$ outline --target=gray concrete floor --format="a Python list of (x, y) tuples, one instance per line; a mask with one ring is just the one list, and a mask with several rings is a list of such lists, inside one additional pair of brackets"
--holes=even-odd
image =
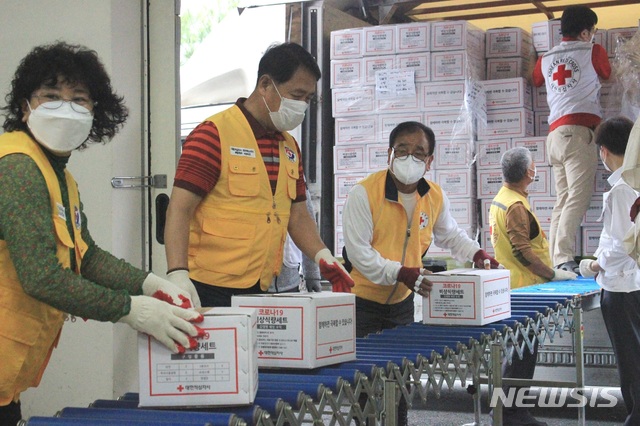
[[(461, 385), (451, 390), (443, 392), (438, 400), (434, 396), (425, 402), (416, 399), (409, 413), (409, 426), (456, 426), (474, 423), (473, 401), (472, 397)], [(609, 392), (618, 398), (618, 404), (611, 408), (593, 408), (587, 407), (585, 415), (586, 425), (603, 426), (622, 425), (626, 416), (626, 412), (619, 389)], [(529, 410), (538, 420), (545, 421), (550, 426), (578, 425), (578, 408), (565, 407), (554, 408), (533, 408)], [(491, 425), (491, 418), (489, 414), (488, 398), (486, 386), (482, 388), (481, 411), (480, 421), (482, 425)], [(533, 388), (530, 393), (535, 395), (538, 389)]]
[[(427, 401), (415, 400), (409, 414), (409, 425), (414, 426), (455, 426), (474, 423), (473, 397), (456, 381), (456, 386), (450, 390), (444, 388), (439, 399), (432, 394), (427, 396)], [(626, 409), (619, 390), (619, 378), (616, 366), (586, 366), (584, 374), (584, 383), (588, 386), (614, 387), (610, 394), (616, 396), (618, 401), (614, 408), (597, 408), (585, 407), (585, 425), (603, 426), (622, 425), (626, 417)], [(586, 351), (607, 353), (611, 351), (611, 346), (599, 308), (584, 313), (584, 342)], [(548, 426), (578, 425), (578, 408), (564, 406), (556, 408), (531, 408), (531, 412), (537, 419), (547, 422)], [(551, 366), (538, 365), (534, 379), (572, 381), (576, 379), (576, 367), (559, 365)], [(481, 386), (481, 414), (480, 421), (482, 425), (490, 425), (491, 421), (487, 386)], [(541, 350), (552, 350), (556, 347), (572, 347), (572, 338), (570, 333), (565, 333), (562, 338), (556, 335), (553, 342), (546, 341)], [(540, 389), (533, 387), (531, 393), (536, 394)]]

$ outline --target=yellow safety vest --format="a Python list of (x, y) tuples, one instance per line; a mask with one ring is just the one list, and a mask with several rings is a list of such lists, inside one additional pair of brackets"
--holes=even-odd
[(296, 197), (296, 183), (299, 177), (298, 165), (300, 160), (295, 140), (285, 132), (285, 141), (279, 144), (279, 172), (275, 195), (273, 194), (265, 165), (252, 129), (238, 106), (234, 106), (209, 118), (218, 128), (221, 144), (221, 171), (217, 184), (198, 206), (191, 221), (188, 254), (190, 277), (201, 282), (221, 287), (234, 288), (248, 288), (260, 282), (262, 290), (267, 290), (273, 278), (280, 270), (292, 202)]
[[(548, 280), (533, 273), (520, 262), (516, 258), (513, 253), (513, 249), (506, 231), (506, 215), (508, 208), (516, 202), (521, 202), (531, 212), (531, 207), (526, 197), (515, 191), (503, 186), (493, 200), (490, 209), (490, 221), (491, 239), (495, 252), (495, 259), (511, 272), (511, 288), (517, 288), (547, 282)], [(534, 254), (538, 256), (545, 265), (551, 267), (551, 263), (548, 242), (538, 220), (533, 213), (529, 216), (537, 223), (540, 232), (531, 242), (531, 246)]]
[[(422, 267), (422, 258), (432, 242), (433, 234), (433, 226), (442, 209), (443, 199), (442, 191), (439, 185), (430, 181), (420, 181), (418, 188), (419, 199), (416, 205), (411, 224), (407, 224), (407, 216), (403, 205), (398, 199), (398, 192), (386, 170), (374, 173), (358, 183), (366, 189), (374, 227), (371, 245), (384, 258), (400, 262), (405, 267)], [(412, 292), (402, 283), (397, 282), (395, 286), (378, 285), (370, 281), (354, 266), (351, 272), (351, 276), (355, 283), (352, 293), (361, 298), (383, 304), (396, 304), (407, 298)]]
[[(17, 401), (21, 392), (39, 384), (54, 347), (56, 346), (65, 317), (63, 312), (26, 294), (23, 290), (12, 261), (5, 241), (0, 239), (0, 330), (0, 406), (8, 404), (12, 401)], [(62, 201), (61, 191), (57, 177), (49, 161), (39, 145), (23, 132), (11, 132), (0, 135), (0, 158), (12, 154), (26, 154), (36, 163), (46, 182), (50, 198), (53, 224), (57, 245), (56, 255), (61, 265), (68, 269), (71, 265), (70, 251), (74, 250), (77, 270), (74, 272), (79, 273), (82, 259), (88, 248), (81, 236), (80, 203), (76, 182), (66, 169), (65, 174), (69, 195), (70, 208), (65, 208)], [(74, 214), (74, 238), (69, 234), (65, 214)]]

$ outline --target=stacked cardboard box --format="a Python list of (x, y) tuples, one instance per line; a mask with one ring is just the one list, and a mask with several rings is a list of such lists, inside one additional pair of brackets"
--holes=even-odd
[[(474, 199), (468, 195), (475, 193), (475, 174), (472, 170), (474, 151), (475, 122), (462, 112), (469, 81), (479, 81), (485, 78), (485, 39), (483, 31), (465, 21), (448, 21), (375, 26), (336, 31), (331, 34), (331, 69), (332, 109), (335, 120), (334, 161), (335, 251), (340, 254), (344, 245), (341, 214), (348, 192), (354, 184), (369, 174), (387, 168), (389, 156), (389, 133), (400, 123), (406, 121), (418, 121), (430, 126), (436, 134), (436, 154), (431, 170), (425, 177), (442, 184), (452, 200), (452, 212), (470, 235), (475, 235), (477, 210)], [(432, 255), (440, 250), (434, 247)], [(443, 250), (439, 254), (449, 254)]]

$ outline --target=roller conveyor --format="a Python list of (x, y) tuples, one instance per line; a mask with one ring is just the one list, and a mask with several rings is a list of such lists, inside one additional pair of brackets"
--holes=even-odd
[[(599, 288), (593, 280), (582, 279), (572, 282), (554, 282), (511, 291), (512, 315), (509, 319), (482, 326), (434, 326), (417, 323), (382, 331), (356, 340), (358, 360), (311, 370), (260, 369), (258, 392), (253, 406), (223, 407), (211, 411), (227, 416), (227, 424), (235, 426), (247, 425), (270, 426), (283, 424), (348, 425), (355, 418), (389, 426), (395, 425), (395, 405), (401, 397), (410, 403), (417, 396), (425, 400), (431, 391), (437, 398), (445, 385), (452, 387), (457, 379), (464, 386), (469, 380), (478, 389), (481, 383), (481, 375), (492, 376), (492, 360), (490, 349), (500, 356), (520, 356), (525, 345), (532, 346), (537, 338), (543, 344), (547, 338), (552, 343), (555, 335), (581, 327), (574, 320), (581, 321), (580, 310), (599, 306)], [(162, 410), (137, 409), (137, 393), (126, 393), (117, 401), (97, 400), (88, 408), (76, 410), (95, 410), (98, 414), (104, 410), (112, 410), (138, 412), (141, 420), (152, 414), (170, 412)], [(183, 424), (197, 424), (204, 409), (196, 411), (176, 410)], [(59, 423), (46, 423), (46, 418), (33, 418), (26, 425), (63, 424)], [(474, 393), (475, 405), (479, 408), (479, 392)], [(581, 344), (577, 349), (576, 359), (581, 358)], [(106, 414), (101, 420), (108, 421)]]

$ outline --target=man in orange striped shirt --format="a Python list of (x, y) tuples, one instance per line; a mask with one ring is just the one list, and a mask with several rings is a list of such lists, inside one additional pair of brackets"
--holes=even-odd
[(249, 97), (239, 99), (234, 106), (205, 120), (186, 139), (176, 174), (165, 226), (165, 237), (169, 280), (190, 292), (196, 304), (199, 298), (203, 306), (231, 306), (231, 295), (265, 292), (274, 276), (278, 274), (282, 263), (283, 246), (287, 232), (303, 253), (320, 265), (322, 274), (333, 283), (334, 291), (348, 291), (354, 283), (342, 266), (326, 247), (319, 236), (315, 222), (306, 209), (305, 185), (299, 146), (288, 132), (302, 123), (308, 104), (315, 94), (316, 85), (321, 75), (314, 58), (302, 47), (294, 43), (284, 43), (269, 48), (260, 61), (256, 87)]

